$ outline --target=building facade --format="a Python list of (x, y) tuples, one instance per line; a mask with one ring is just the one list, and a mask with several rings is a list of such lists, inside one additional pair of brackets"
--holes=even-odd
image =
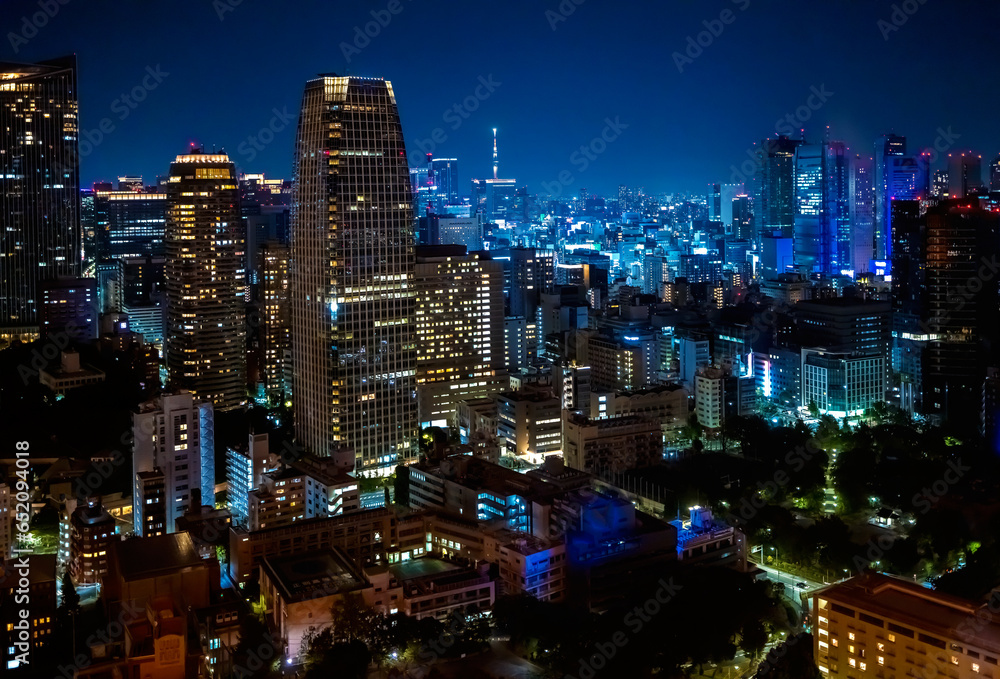
[(391, 84), (381, 78), (323, 76), (306, 84), (297, 133), (291, 233), (291, 288), (293, 384), (296, 436), (307, 449), (322, 457), (345, 445), (356, 451), (358, 471), (388, 475), (397, 463), (413, 460), (417, 453), (415, 293), (413, 287), (414, 241), (410, 183), (401, 124)]
[(168, 212), (165, 239), (166, 264), (165, 275), (167, 322), (165, 341), (168, 388), (186, 390), (212, 403), (221, 411), (243, 408), (247, 405), (245, 310), (245, 246), (239, 207), (239, 194), (234, 165), (225, 154), (205, 154), (196, 149), (171, 163), (168, 187)]

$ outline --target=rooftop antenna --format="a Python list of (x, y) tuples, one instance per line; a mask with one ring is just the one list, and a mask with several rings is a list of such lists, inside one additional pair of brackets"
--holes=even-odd
[(493, 175), (495, 181), (498, 177), (498, 163), (497, 140), (497, 128), (493, 128)]

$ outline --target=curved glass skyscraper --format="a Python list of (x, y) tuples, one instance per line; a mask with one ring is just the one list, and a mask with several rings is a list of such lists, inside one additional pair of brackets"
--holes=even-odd
[(389, 474), (398, 463), (414, 460), (417, 453), (416, 351), (414, 317), (414, 240), (409, 173), (400, 120), (391, 84), (380, 78), (323, 76), (306, 84), (297, 133), (291, 228), (291, 283), (293, 398), (298, 443), (322, 457), (344, 446), (354, 450), (357, 471)]

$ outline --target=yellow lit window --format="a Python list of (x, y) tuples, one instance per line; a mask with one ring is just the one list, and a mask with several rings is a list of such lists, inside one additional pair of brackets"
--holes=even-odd
[(849, 639), (853, 641), (854, 639), (855, 641), (855, 634), (852, 632), (850, 632), (849, 635)]

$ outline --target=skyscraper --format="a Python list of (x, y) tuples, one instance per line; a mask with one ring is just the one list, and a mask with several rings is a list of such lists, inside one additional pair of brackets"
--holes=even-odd
[(731, 202), (730, 212), (732, 217), (731, 221), (732, 225), (732, 234), (735, 239), (742, 240), (748, 240), (753, 238), (753, 212), (752, 199), (746, 195), (738, 195)]
[(796, 209), (794, 219), (794, 257), (796, 266), (804, 273), (818, 272), (835, 273), (851, 268), (852, 261), (848, 178), (850, 159), (842, 142), (824, 142), (799, 146), (795, 153), (795, 189)]
[(78, 118), (75, 55), (36, 64), (0, 63), (0, 225), (0, 321), (0, 338), (10, 338), (37, 336), (39, 320), (40, 281), (64, 276), (77, 277), (81, 274), (82, 236), (80, 217)]
[(957, 154), (949, 154), (949, 191), (951, 199), (961, 199), (972, 193), (976, 192), (982, 188), (981, 156), (971, 153), (961, 153)]
[(239, 192), (233, 163), (226, 154), (206, 154), (195, 148), (188, 154), (178, 156), (170, 168), (165, 246), (166, 255), (165, 278), (167, 317), (165, 344), (169, 388), (186, 390), (222, 411), (246, 406), (245, 280), (244, 239), (241, 228)]
[(886, 175), (887, 160), (892, 157), (906, 155), (906, 137), (888, 134), (879, 136), (875, 141), (874, 156), (874, 181), (875, 187), (874, 208), (875, 258), (880, 260), (888, 257), (887, 251), (890, 246), (890, 228), (888, 223), (889, 211), (888, 202), (889, 198), (888, 179)]
[(414, 242), (411, 192), (402, 128), (391, 83), (383, 79), (326, 75), (306, 83), (297, 133), (291, 231), (291, 285), (293, 388), (297, 440), (312, 453), (325, 457), (341, 447), (354, 448), (358, 471), (388, 474), (398, 464), (413, 460), (417, 453), (416, 350), (414, 320)]
[(458, 179), (458, 161), (454, 158), (435, 158), (431, 160), (428, 175), (433, 177), (433, 182), (436, 187), (436, 192), (442, 205), (447, 204), (456, 204), (459, 198)]
[(907, 155), (886, 157), (883, 167), (883, 186), (886, 193), (882, 204), (884, 211), (880, 222), (887, 230), (883, 259), (892, 259), (892, 202), (898, 200), (919, 200), (927, 197), (929, 190), (929, 156), (925, 154), (914, 156)]
[(458, 402), (467, 399), (491, 397), (509, 385), (504, 363), (504, 276), (502, 264), (485, 258), (486, 254), (468, 254), (460, 244), (418, 247), (414, 286), (417, 292), (416, 322), (418, 347), (417, 382), (421, 426), (447, 426), (453, 422)]
[(261, 292), (260, 325), (261, 380), (269, 398), (280, 396), (286, 389), (285, 377), (290, 359), (290, 319), (289, 300), (290, 284), (289, 275), (290, 267), (289, 246), (269, 241), (260, 247)]
[(978, 426), (978, 416), (981, 409), (986, 366), (995, 359), (994, 349), (998, 334), (996, 303), (998, 287), (996, 276), (992, 274), (991, 263), (997, 255), (1000, 232), (1000, 216), (963, 200), (948, 200), (926, 212), (926, 243), (925, 276), (929, 314), (928, 328), (935, 336), (928, 346), (925, 380), (924, 408), (930, 415), (946, 417), (957, 423)]
[(991, 192), (1000, 192), (1000, 154), (991, 161), (989, 166), (990, 178), (990, 184), (989, 188)]
[(874, 207), (874, 182), (873, 178), (874, 166), (873, 159), (869, 157), (854, 156), (849, 177), (848, 195), (850, 202), (850, 222), (852, 229), (852, 258), (853, 268), (856, 273), (869, 272), (871, 260), (875, 258)]
[(754, 179), (754, 200), (757, 234), (758, 239), (764, 236), (777, 236), (785, 238), (792, 238), (794, 234), (795, 219), (795, 186), (794, 182), (795, 150), (803, 142), (782, 136), (772, 139), (764, 139), (757, 151), (760, 161)]

